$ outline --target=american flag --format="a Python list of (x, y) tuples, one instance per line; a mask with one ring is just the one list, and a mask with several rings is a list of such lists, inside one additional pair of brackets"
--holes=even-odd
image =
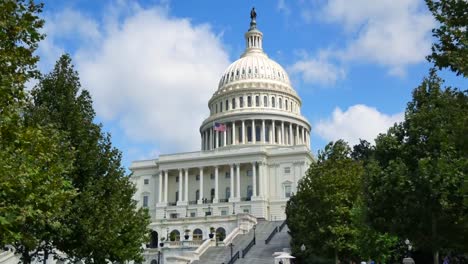
[(214, 130), (217, 131), (223, 132), (226, 131), (226, 125), (224, 124), (215, 122), (214, 125)]

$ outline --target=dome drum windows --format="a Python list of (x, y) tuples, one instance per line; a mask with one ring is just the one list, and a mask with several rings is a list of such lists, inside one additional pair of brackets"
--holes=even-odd
[(264, 98), (263, 102), (264, 100), (263, 105), (264, 107), (268, 107), (268, 97), (266, 96), (264, 96)]
[(232, 103), (231, 107), (232, 109), (236, 109), (236, 99), (234, 98), (232, 98)]
[(247, 96), (247, 105), (248, 107), (252, 107), (252, 100), (251, 96)]

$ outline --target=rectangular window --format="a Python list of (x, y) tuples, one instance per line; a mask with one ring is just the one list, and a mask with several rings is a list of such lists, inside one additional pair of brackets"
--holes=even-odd
[(225, 109), (226, 111), (229, 110), (229, 102), (230, 101), (226, 100), (225, 105)]
[(251, 96), (248, 96), (247, 99), (247, 106), (250, 107), (252, 106), (252, 100)]
[(200, 179), (200, 175), (196, 175), (196, 181), (199, 181)]
[(230, 178), (230, 172), (225, 172), (225, 178), (228, 179)]
[(143, 207), (147, 208), (148, 206), (148, 196), (144, 195), (146, 196), (143, 196)]
[(291, 197), (291, 187), (290, 185), (286, 185), (285, 188), (285, 197), (287, 198)]
[(236, 102), (235, 98), (232, 98), (232, 104), (231, 108), (234, 109), (236, 108)]
[(251, 170), (247, 170), (246, 174), (247, 172), (247, 176), (253, 176), (253, 171)]
[(291, 168), (290, 167), (286, 167), (285, 166), (284, 171), (285, 174), (289, 174), (291, 172)]
[(215, 179), (214, 174), (212, 172), (210, 175), (210, 179), (213, 180)]
[(262, 106), (267, 107), (268, 107), (268, 100), (267, 96), (264, 96), (264, 100), (263, 104), (265, 104)]
[(244, 104), (243, 97), (239, 97), (239, 107), (242, 108), (244, 107)]
[(190, 217), (196, 217), (196, 212), (190, 212)]
[(227, 211), (226, 210), (222, 210), (221, 213), (222, 216), (226, 216), (227, 215)]
[(250, 213), (250, 210), (248, 208), (244, 208), (243, 211), (243, 213)]
[(218, 113), (218, 105), (216, 103), (215, 109), (215, 113)]
[(144, 184), (147, 185), (149, 184), (149, 179), (144, 179)]
[(176, 213), (171, 213), (170, 216), (171, 219), (174, 219), (178, 218), (178, 214)]
[(260, 105), (260, 101), (259, 96), (255, 96), (255, 98), (256, 106), (259, 107)]
[(176, 176), (176, 182), (179, 182), (179, 176)]
[(220, 102), (220, 112), (223, 112), (223, 102)]

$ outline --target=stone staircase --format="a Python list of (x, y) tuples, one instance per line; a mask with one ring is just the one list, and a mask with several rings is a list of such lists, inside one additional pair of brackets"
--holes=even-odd
[[(280, 226), (282, 222), (278, 221), (274, 222), (264, 221), (259, 220), (255, 230), (256, 240), (256, 245), (253, 246), (247, 254), (245, 258), (242, 258), (242, 250), (253, 240), (254, 232), (252, 229), (249, 233), (238, 235), (233, 241), (233, 255), (239, 250), (241, 258), (234, 263), (239, 264), (244, 263), (255, 264), (269, 264), (274, 263), (272, 255), (275, 251), (281, 251), (285, 248), (289, 248), (289, 236), (287, 233), (287, 226), (281, 232), (276, 234), (269, 244), (265, 246), (265, 241), (275, 227)], [(231, 250), (229, 246), (224, 247), (211, 247), (202, 255), (198, 261), (191, 262), (194, 264), (218, 264), (227, 263), (230, 259)]]

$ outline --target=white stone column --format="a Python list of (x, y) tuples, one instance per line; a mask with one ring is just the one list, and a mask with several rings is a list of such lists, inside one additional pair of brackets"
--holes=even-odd
[(261, 139), (263, 144), (265, 144), (266, 140), (266, 136), (265, 125), (265, 120), (262, 120), (262, 128), (261, 137), (262, 137)]
[(256, 162), (253, 162), (252, 165), (253, 179), (253, 183), (252, 187), (253, 187), (252, 197), (254, 197), (254, 199), (257, 195), (257, 190), (256, 192), (257, 187), (257, 183), (256, 166)]
[(213, 148), (213, 142), (214, 144), (213, 139), (213, 129), (212, 126), (209, 130), (209, 149), (212, 150)]
[(281, 144), (283, 144), (284, 146), (285, 142), (285, 134), (284, 125), (284, 121), (281, 121)]
[(261, 162), (258, 164), (259, 168), (259, 176), (258, 174), (259, 182), (259, 191), (258, 196), (260, 197), (264, 197), (264, 192), (263, 190), (265, 186), (264, 185), (264, 179), (265, 175), (264, 170), (264, 164), (265, 163)]
[(292, 123), (289, 123), (289, 145), (293, 145), (293, 136)]
[(255, 120), (252, 120), (252, 128), (251, 132), (252, 138), (252, 143), (256, 143), (256, 133)]
[(236, 200), (240, 200), (241, 198), (240, 189), (241, 191), (240, 184), (240, 163), (236, 164), (236, 177), (237, 181), (236, 192)]
[(218, 148), (219, 146), (219, 131), (215, 131), (215, 148)]
[(167, 203), (168, 201), (168, 170), (164, 171), (164, 202)]
[(219, 181), (218, 174), (219, 170), (218, 166), (215, 166), (215, 194), (213, 203), (218, 203), (219, 197), (218, 195), (219, 191)]
[(272, 141), (271, 139), (272, 144), (275, 144), (276, 142), (276, 131), (275, 122), (276, 121), (272, 120)]
[(185, 202), (189, 203), (188, 190), (188, 186), (189, 182), (188, 173), (189, 169), (187, 167), (185, 170), (185, 192), (184, 196)]
[(232, 145), (236, 145), (236, 132), (235, 121), (233, 121), (232, 124)]
[(203, 184), (203, 167), (200, 167), (199, 170), (199, 178), (200, 176), (199, 181), (200, 182), (199, 189), (199, 197), (198, 204), (202, 204), (203, 202), (204, 195)]
[(182, 169), (179, 169), (179, 184), (178, 195), (178, 199), (177, 203), (179, 204), (179, 203), (183, 202), (183, 188), (182, 184), (183, 178), (183, 173)]
[(234, 164), (231, 164), (230, 167), (230, 196), (229, 198), (230, 202), (234, 201), (235, 196), (234, 187)]
[(226, 146), (227, 142), (227, 129), (226, 127), (223, 133), (223, 142), (224, 140), (223, 144), (224, 142), (223, 146)]
[(305, 144), (304, 127), (301, 127), (302, 140), (302, 144)]
[(164, 173), (164, 171), (160, 171), (159, 178), (158, 198), (158, 202), (161, 203), (162, 203), (162, 189), (163, 191), (162, 186), (163, 182), (162, 178)]
[(246, 121), (242, 120), (242, 134), (241, 132), (242, 136), (242, 144), (243, 144), (247, 143), (245, 141), (246, 136), (245, 138), (245, 122)]
[(296, 132), (295, 145), (299, 145), (299, 125), (296, 125)]

